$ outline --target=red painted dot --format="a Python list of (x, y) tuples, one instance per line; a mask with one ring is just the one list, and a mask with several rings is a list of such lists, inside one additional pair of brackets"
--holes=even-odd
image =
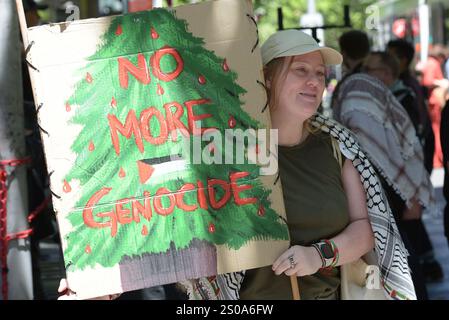
[(63, 190), (65, 193), (69, 193), (71, 191), (71, 187), (69, 183), (65, 180), (64, 179)]
[(202, 85), (204, 85), (206, 82), (206, 78), (202, 75), (200, 75), (198, 79), (198, 82)]
[(111, 106), (111, 107), (116, 108), (117, 106), (117, 102), (115, 98), (116, 97), (112, 97), (111, 104), (110, 102)]
[(144, 236), (148, 235), (148, 230), (146, 225), (144, 225), (142, 229), (141, 234)]
[(122, 32), (122, 27), (123, 26), (119, 25), (118, 26), (115, 33), (117, 35), (121, 35), (123, 31)]
[(147, 191), (144, 191), (144, 197), (147, 198), (151, 196), (151, 193)]
[(125, 170), (124, 172), (123, 168), (120, 168), (119, 175), (120, 178), (124, 178), (126, 175)]
[(210, 223), (208, 229), (208, 230), (210, 233), (214, 233), (216, 229), (214, 224), (212, 223)]
[(88, 83), (92, 83), (93, 81), (93, 79), (90, 73), (87, 73), (86, 76), (86, 80)]
[(260, 145), (256, 144), (255, 149), (256, 154), (259, 154), (260, 150), (259, 146)]
[(215, 145), (214, 143), (210, 143), (208, 146), (208, 149), (210, 153), (214, 153), (216, 149)]
[(228, 121), (228, 124), (230, 128), (234, 128), (236, 126), (236, 122), (235, 118), (231, 115)]
[(67, 102), (65, 106), (67, 112), (70, 112), (71, 110), (71, 105)]
[(85, 251), (88, 255), (89, 254), (92, 252), (90, 245), (88, 244), (85, 249)]
[(224, 59), (222, 66), (223, 70), (226, 72), (230, 71), (229, 70), (229, 69), (226, 59)]
[(151, 35), (152, 39), (156, 39), (160, 36), (159, 35), (153, 27), (151, 29)]
[(265, 207), (264, 209), (263, 205), (260, 205), (259, 209), (258, 210), (258, 215), (260, 216), (264, 216), (265, 214)]
[(95, 148), (95, 146), (93, 142), (91, 140), (88, 147), (89, 152), (90, 151), (93, 151)]
[(157, 84), (157, 93), (158, 95), (162, 95), (164, 94), (164, 90), (160, 84)]

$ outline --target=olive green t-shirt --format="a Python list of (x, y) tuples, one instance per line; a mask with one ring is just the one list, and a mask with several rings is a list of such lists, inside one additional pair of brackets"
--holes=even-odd
[[(346, 196), (343, 188), (341, 176), (341, 169), (333, 154), (331, 138), (328, 134), (317, 132), (309, 135), (303, 143), (292, 147), (279, 146), (279, 168), (287, 217), (291, 240), (291, 245), (309, 245), (322, 239), (329, 239), (341, 232), (349, 223), (349, 216)], [(290, 278), (284, 274), (276, 276), (270, 266), (247, 271), (240, 292), (241, 299), (292, 299)], [(319, 272), (313, 275), (298, 278), (301, 299), (335, 299), (338, 295), (340, 282), (339, 269), (335, 268), (330, 273), (326, 274)]]

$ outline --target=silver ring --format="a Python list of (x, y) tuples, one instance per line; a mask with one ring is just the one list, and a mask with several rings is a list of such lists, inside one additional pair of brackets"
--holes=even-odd
[(293, 254), (288, 257), (288, 258), (290, 262), (290, 267), (291, 269), (295, 268), (296, 264), (293, 257)]

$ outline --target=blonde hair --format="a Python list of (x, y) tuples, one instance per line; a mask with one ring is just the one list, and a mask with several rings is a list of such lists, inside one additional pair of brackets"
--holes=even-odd
[[(282, 57), (271, 60), (264, 68), (264, 73), (267, 85), (266, 88), (268, 102), (271, 112), (275, 111), (279, 98), (279, 87), (282, 82), (286, 79), (288, 71), (293, 61), (293, 55), (288, 57)], [(304, 124), (304, 126), (310, 133), (314, 133), (318, 132), (321, 128), (317, 128), (312, 125), (310, 119), (307, 119)]]

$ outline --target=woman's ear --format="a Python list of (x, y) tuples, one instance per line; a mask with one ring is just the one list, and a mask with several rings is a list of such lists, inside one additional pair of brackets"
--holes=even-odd
[(271, 89), (271, 80), (267, 79), (266, 82), (266, 87), (269, 89)]
[(263, 70), (265, 81), (266, 88), (270, 89), (271, 87), (271, 82), (267, 75), (268, 74), (266, 66), (264, 66)]

